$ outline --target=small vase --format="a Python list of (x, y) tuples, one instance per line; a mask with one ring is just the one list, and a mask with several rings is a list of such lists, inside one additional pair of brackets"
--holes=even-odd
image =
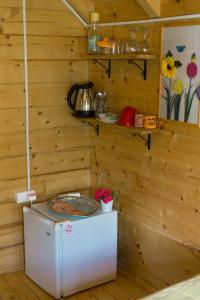
[(103, 212), (111, 212), (112, 211), (113, 201), (113, 200), (107, 203), (104, 203), (101, 199), (101, 207)]

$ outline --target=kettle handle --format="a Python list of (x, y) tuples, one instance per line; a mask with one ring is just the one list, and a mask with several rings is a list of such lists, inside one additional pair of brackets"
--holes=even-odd
[[(69, 91), (66, 98), (65, 98), (67, 101), (69, 106), (75, 111), (76, 101), (77, 96), (79, 88), (78, 89), (78, 84), (77, 86), (76, 84), (72, 86)], [(75, 91), (76, 93), (73, 99), (75, 100), (73, 102), (72, 100), (72, 96)]]

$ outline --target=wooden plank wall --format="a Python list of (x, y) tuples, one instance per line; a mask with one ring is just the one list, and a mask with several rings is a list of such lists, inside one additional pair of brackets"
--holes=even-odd
[[(113, 129), (108, 126), (101, 126), (99, 138), (93, 134), (92, 147), (92, 183), (93, 189), (98, 185), (111, 187), (119, 192), (118, 206), (120, 210), (119, 219), (119, 263), (131, 275), (137, 275), (151, 283), (154, 287), (159, 288), (180, 281), (200, 272), (200, 240), (199, 236), (200, 220), (200, 161), (199, 157), (200, 141), (200, 128), (176, 122), (166, 122), (161, 130), (153, 136), (151, 151), (147, 150), (142, 139), (132, 136), (127, 129)], [(150, 43), (153, 51), (157, 56), (156, 60), (148, 63), (148, 80), (144, 82), (138, 69), (124, 61), (115, 61), (112, 66), (112, 76), (109, 81), (100, 66), (90, 65), (90, 79), (94, 81), (97, 88), (107, 88), (109, 96), (108, 100), (110, 109), (118, 112), (126, 105), (131, 105), (137, 107), (141, 111), (148, 114), (158, 114), (160, 55), (160, 25), (150, 25), (151, 31)], [(144, 11), (140, 10), (134, 1), (119, 1), (95, 0), (95, 10), (101, 12), (101, 21), (121, 20), (145, 17)], [(171, 1), (164, 0), (162, 7), (162, 16), (177, 14), (200, 12), (200, 5), (198, 1)], [(127, 38), (129, 33), (127, 27), (109, 29), (103, 33), (115, 38)], [(98, 176), (105, 170), (110, 174)]]
[[(88, 80), (88, 63), (79, 60), (85, 48), (86, 38), (86, 31), (83, 27), (60, 0), (28, 0), (27, 5), (27, 18), (30, 91), (30, 124), (31, 176), (32, 188), (36, 190), (39, 199), (44, 199), (63, 192), (77, 190), (88, 190), (90, 183), (89, 133), (87, 128), (74, 119), (64, 100), (67, 91), (73, 83)], [(22, 207), (17, 206), (14, 200), (15, 192), (26, 190), (25, 126), (24, 72), (23, 57), (22, 14), (22, 0), (0, 0), (0, 13), (1, 17), (0, 32), (0, 174), (0, 273), (12, 271), (23, 267), (23, 242), (22, 219)], [(77, 1), (73, 2), (85, 17), (92, 8), (90, 0)]]

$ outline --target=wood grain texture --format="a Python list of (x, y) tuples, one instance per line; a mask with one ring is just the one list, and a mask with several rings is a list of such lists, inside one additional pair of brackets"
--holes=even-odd
[[(86, 31), (79, 22), (61, 1), (47, 0), (48, 1), (30, 0), (27, 3), (28, 55), (29, 79), (30, 111), (30, 146), (31, 168), (31, 187), (37, 191), (38, 200), (48, 199), (60, 193), (79, 190), (88, 193), (90, 182), (89, 129), (73, 118), (65, 100), (67, 92), (72, 84), (88, 80), (88, 63), (80, 58), (85, 54), (86, 46)], [(24, 77), (22, 22), (22, 2), (17, 0), (0, 1), (0, 13), (1, 17), (0, 32), (0, 235), (1, 239), (0, 246), (0, 273), (8, 272), (23, 268), (24, 263), (22, 217), (22, 206), (15, 203), (15, 192), (26, 190), (26, 165)], [(79, 11), (86, 17), (92, 9), (92, 4), (90, 0), (78, 1), (73, 0), (73, 5), (79, 4)]]
[[(88, 80), (88, 62), (80, 60), (86, 53), (86, 30), (66, 8), (62, 1), (46, 0), (27, 0), (30, 95), (31, 183), (41, 201), (67, 191), (81, 191), (88, 192), (91, 185), (93, 190), (97, 185), (98, 175), (107, 168), (110, 176), (101, 179), (101, 183), (118, 191), (120, 200), (115, 204), (119, 209), (119, 265), (131, 276), (136, 274), (157, 288), (185, 279), (199, 272), (199, 262), (200, 240), (197, 233), (199, 229), (200, 197), (200, 162), (199, 157), (200, 135), (199, 128), (174, 122), (165, 122), (160, 132), (154, 136), (151, 152), (145, 148), (144, 141), (126, 131), (104, 127), (97, 138), (91, 128), (89, 141), (89, 128), (72, 117), (65, 100), (67, 90), (73, 83)], [(0, 184), (0, 272), (4, 273), (23, 268), (22, 207), (15, 204), (14, 197), (16, 191), (26, 190), (25, 130), (24, 76), (22, 26), (22, 11), (21, 2), (17, 0), (0, 0), (1, 23), (0, 28)], [(89, 76), (98, 88), (108, 90), (109, 109), (118, 112), (126, 105), (136, 106), (138, 110), (147, 114), (158, 114), (160, 59), (160, 25), (151, 24), (150, 29), (150, 51), (156, 55), (156, 59), (148, 62), (147, 81), (143, 81), (139, 70), (125, 61), (114, 61), (112, 65), (112, 76), (109, 81), (101, 67), (89, 62)], [(136, 1), (104, 0), (75, 0), (70, 1), (86, 20), (93, 8), (100, 12), (102, 22), (119, 21), (149, 18)], [(25, 292), (17, 285), (22, 280), (28, 285), (24, 275), (20, 274), (18, 279), (13, 275), (0, 278), (1, 298), (27, 299), (31, 292), (25, 288)], [(162, 0), (161, 5), (161, 15), (166, 16), (200, 12), (198, 1), (180, 0)], [(123, 299), (123, 291), (128, 291), (127, 284), (119, 282), (119, 290), (114, 284), (109, 292), (99, 287), (93, 292), (84, 293), (85, 299), (116, 299), (116, 294), (119, 299)], [(128, 27), (102, 29), (102, 33), (116, 39), (127, 39), (131, 36)], [(46, 299), (43, 293), (33, 291), (32, 298)], [(130, 294), (126, 294), (126, 298), (135, 293), (139, 298), (139, 293), (129, 287)], [(92, 171), (92, 177), (90, 183), (90, 166)]]
[(144, 19), (148, 18), (148, 16), (136, 1), (130, 0), (126, 0), (125, 2), (120, 0), (110, 0), (112, 1), (106, 0), (94, 0), (94, 6), (96, 11), (100, 12), (100, 21), (103, 22), (124, 21), (136, 19)]
[(149, 11), (151, 5), (156, 8), (153, 10), (159, 12), (158, 6), (159, 7), (158, 3), (160, 2), (160, 17), (165, 17), (192, 14), (200, 13), (200, 5), (199, 1), (195, 0), (135, 0), (126, 0), (123, 2), (119, 0), (111, 0), (113, 1), (105, 0), (94, 0), (95, 10), (100, 12), (100, 18), (102, 22), (124, 21), (148, 19), (150, 16), (150, 11), (152, 14), (152, 9)]
[(178, 1), (174, 0), (162, 0), (161, 3), (161, 14), (163, 17), (166, 16), (182, 15), (189, 14), (193, 14), (200, 13), (200, 5), (199, 1), (193, 0), (182, 0)]
[[(136, 278), (130, 279), (126, 278), (123, 272), (118, 274), (117, 279), (113, 281), (75, 294), (62, 299), (75, 300), (113, 300), (130, 299), (135, 300), (141, 298), (150, 293), (153, 292), (153, 288), (147, 285), (142, 281)], [(18, 272), (2, 275), (0, 277), (0, 291), (2, 300), (6, 300), (10, 299), (17, 300), (53, 300), (54, 298), (48, 294), (38, 286), (31, 280), (25, 275), (23, 271), (18, 271)]]
[(138, 3), (142, 8), (148, 15), (148, 16), (152, 18), (156, 17), (160, 17), (160, 13), (161, 1), (159, 0), (136, 0)]
[[(99, 138), (94, 134), (91, 142), (92, 180), (92, 187), (103, 186), (110, 187), (118, 192), (119, 197), (114, 206), (119, 209), (119, 265), (130, 274), (136, 274), (157, 288), (163, 287), (190, 277), (200, 271), (200, 240), (198, 234), (200, 223), (199, 215), (200, 211), (200, 162), (199, 158), (200, 132), (199, 127), (189, 124), (184, 124), (180, 122), (166, 121), (159, 132), (152, 136), (152, 146), (150, 152), (146, 149), (144, 142), (127, 131), (118, 130), (114, 127), (105, 126), (101, 128)], [(100, 89), (107, 89), (109, 109), (118, 113), (127, 105), (135, 107), (143, 113), (158, 115), (159, 92), (160, 54), (160, 26), (155, 24), (150, 27), (151, 31), (149, 41), (152, 52), (156, 54), (156, 60), (148, 62), (147, 81), (143, 81), (139, 70), (123, 61), (116, 61), (112, 63), (112, 75), (109, 80), (100, 66), (89, 63), (90, 77)], [(165, 1), (161, 2), (163, 16), (187, 13), (196, 13), (200, 12), (198, 1)], [(106, 4), (117, 12), (116, 20), (129, 20), (132, 12), (120, 11), (121, 4), (116, 1), (106, 1), (96, 0), (95, 4), (104, 18), (108, 21), (105, 8)], [(103, 34), (119, 39), (127, 39), (129, 35), (129, 27), (108, 28), (104, 30)], [(137, 16), (132, 15), (133, 19), (140, 18), (142, 13), (137, 11)], [(129, 1), (123, 1), (124, 6), (131, 7)], [(99, 177), (102, 172), (106, 175)], [(195, 24), (190, 22), (181, 24)]]

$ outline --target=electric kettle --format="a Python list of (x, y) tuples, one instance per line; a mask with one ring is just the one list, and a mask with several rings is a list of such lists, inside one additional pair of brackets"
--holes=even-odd
[(76, 114), (81, 117), (90, 117), (94, 115), (94, 110), (95, 112), (94, 105), (94, 101), (92, 88), (94, 84), (90, 81), (82, 84), (76, 84), (71, 87), (67, 95), (67, 98), (68, 104), (73, 111), (74, 109), (75, 114)]

